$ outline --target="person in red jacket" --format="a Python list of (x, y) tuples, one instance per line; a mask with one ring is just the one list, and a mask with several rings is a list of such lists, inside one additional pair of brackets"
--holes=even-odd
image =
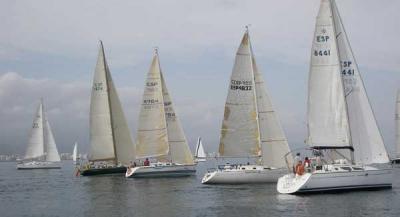
[(144, 162), (144, 166), (150, 166), (150, 162), (147, 157)]

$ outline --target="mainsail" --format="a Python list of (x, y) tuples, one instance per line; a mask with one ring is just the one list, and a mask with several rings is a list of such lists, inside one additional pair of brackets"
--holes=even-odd
[(74, 162), (76, 162), (78, 158), (78, 144), (76, 141), (74, 145), (72, 157)]
[(341, 66), (341, 72), (343, 81), (349, 119), (351, 139), (351, 143), (354, 148), (354, 162), (367, 164), (376, 163), (384, 163), (389, 161), (381, 134), (374, 116), (363, 82), (357, 63), (354, 56), (346, 33), (337, 7), (334, 0), (332, 0), (332, 8), (335, 27), (336, 37), (338, 47)]
[(202, 143), (201, 137), (199, 137), (197, 142), (195, 154), (195, 158), (206, 158), (207, 156), (203, 146)]
[(261, 155), (260, 139), (258, 119), (257, 108), (255, 100), (255, 87), (250, 44), (248, 31), (245, 32), (236, 54), (235, 62), (231, 76), (228, 93), (225, 105), (224, 117), (221, 130), (219, 149), (220, 156), (231, 157), (252, 157)]
[(316, 23), (314, 36), (313, 40), (309, 78), (308, 103), (308, 144), (315, 146), (337, 147), (342, 146), (350, 146), (350, 141), (349, 126), (346, 108), (345, 98), (343, 90), (342, 78), (341, 78), (337, 44), (335, 37), (336, 35), (332, 15), (331, 5), (329, 0), (322, 0), (319, 11)]
[(167, 155), (169, 152), (167, 129), (165, 118), (164, 103), (162, 91), (161, 75), (158, 54), (156, 53), (153, 58), (150, 69), (147, 75), (139, 117), (136, 151), (137, 151), (137, 157), (141, 158), (150, 157), (158, 157)]
[(90, 113), (90, 161), (103, 161), (112, 160), (116, 163), (120, 162), (125, 165), (129, 164), (130, 161), (135, 159), (135, 147), (131, 138), (129, 129), (125, 119), (120, 101), (114, 85), (111, 76), (105, 57), (104, 50), (102, 42), (100, 42), (100, 48), (96, 67), (93, 82), (92, 92), (91, 96)]
[(29, 138), (28, 145), (24, 158), (25, 159), (32, 159), (42, 157), (44, 154), (44, 141), (43, 120), (43, 105), (41, 101), (40, 103), (35, 114), (35, 115), (31, 129)]
[(396, 136), (396, 149), (397, 157), (400, 157), (400, 91), (399, 89), (397, 93), (396, 104), (395, 120)]

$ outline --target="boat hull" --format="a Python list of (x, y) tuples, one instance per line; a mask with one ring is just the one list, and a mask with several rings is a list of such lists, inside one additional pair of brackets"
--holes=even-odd
[(291, 194), (314, 193), (319, 192), (346, 191), (353, 190), (369, 189), (390, 188), (392, 187), (392, 169), (379, 169), (372, 167), (367, 167), (363, 170), (359, 171), (342, 171), (338, 172), (332, 171), (326, 171), (307, 173), (301, 176), (297, 176), (293, 174), (288, 174), (278, 179), (277, 189), (278, 193)]
[(43, 161), (45, 162), (33, 162), (21, 163), (17, 164), (17, 169), (20, 170), (25, 170), (42, 169), (61, 169), (61, 163), (59, 162), (49, 162)]
[(288, 171), (285, 169), (272, 169), (264, 168), (259, 166), (253, 167), (246, 166), (245, 170), (241, 168), (235, 169), (226, 169), (207, 172), (204, 176), (202, 180), (202, 184), (240, 184), (261, 183), (275, 183), (278, 179), (280, 177)]
[(105, 175), (118, 174), (122, 174), (126, 172), (127, 167), (121, 166), (119, 167), (99, 168), (92, 168), (80, 170), (80, 175), (85, 176)]
[(400, 165), (400, 158), (394, 158), (396, 159), (392, 159), (391, 162), (392, 164), (396, 165)]
[(182, 177), (194, 175), (196, 171), (196, 169), (194, 165), (169, 165), (167, 166), (141, 166), (133, 168), (128, 168), (126, 171), (126, 175), (124, 175), (128, 178), (159, 178), (178, 177)]

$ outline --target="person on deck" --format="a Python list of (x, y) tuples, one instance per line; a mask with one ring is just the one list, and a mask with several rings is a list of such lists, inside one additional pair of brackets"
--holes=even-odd
[(296, 173), (296, 167), (298, 162), (301, 161), (300, 153), (297, 153), (294, 159), (293, 166), (293, 173)]
[(309, 172), (311, 171), (311, 162), (309, 158), (307, 157), (305, 157), (304, 164), (304, 166), (308, 173)]
[(147, 157), (144, 162), (144, 166), (150, 166), (150, 162)]
[(296, 177), (297, 175), (300, 176), (304, 174), (304, 166), (301, 160), (300, 160), (296, 166)]

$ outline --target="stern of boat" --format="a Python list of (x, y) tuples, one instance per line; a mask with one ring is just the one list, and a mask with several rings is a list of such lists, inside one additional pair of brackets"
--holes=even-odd
[(293, 174), (288, 174), (278, 179), (277, 187), (277, 191), (280, 193), (285, 194), (291, 194), (295, 193), (299, 190), (307, 183), (310, 178), (312, 174), (310, 173), (304, 173), (306, 174), (300, 176)]

